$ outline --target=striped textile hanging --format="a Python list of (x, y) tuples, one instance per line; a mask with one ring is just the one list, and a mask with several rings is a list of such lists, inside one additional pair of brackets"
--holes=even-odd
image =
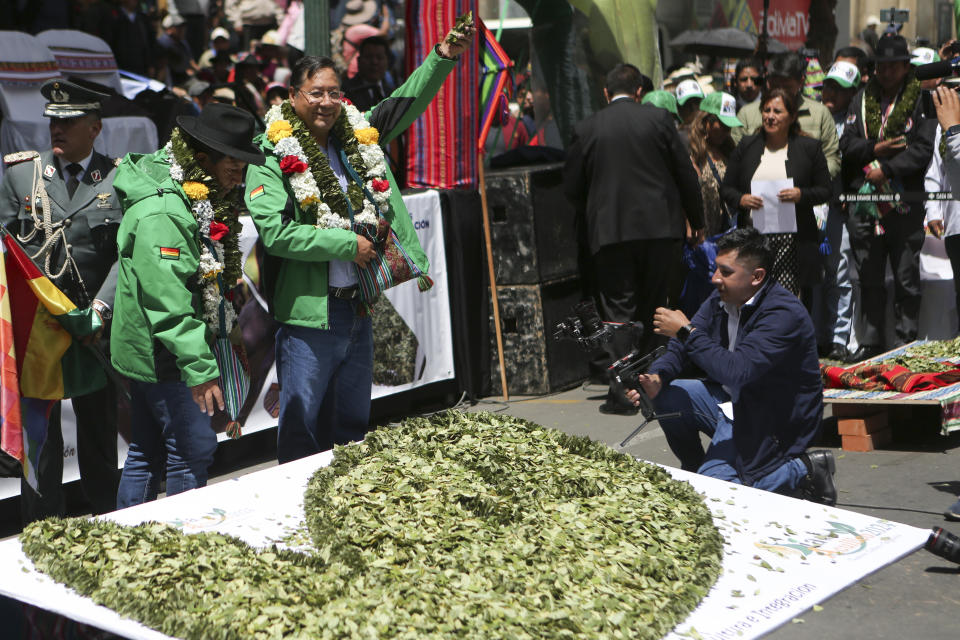
[[(422, 117), (415, 121), (407, 133), (407, 186), (413, 188), (476, 188), (478, 182), (477, 149), (479, 122), (477, 91), (479, 71), (478, 56), (479, 42), (475, 42), (462, 58)], [(477, 0), (409, 0), (406, 4), (406, 68), (408, 73), (415, 69), (454, 25), (458, 16), (470, 11), (477, 16)]]

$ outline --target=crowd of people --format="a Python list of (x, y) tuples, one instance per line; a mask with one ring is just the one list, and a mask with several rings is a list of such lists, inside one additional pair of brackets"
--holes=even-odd
[[(921, 295), (919, 259), (926, 232), (947, 239), (947, 251), (955, 270), (960, 269), (953, 201), (926, 200), (923, 191), (952, 192), (946, 150), (956, 129), (937, 125), (938, 97), (956, 88), (951, 80), (918, 80), (915, 67), (951, 57), (951, 41), (938, 52), (925, 46), (914, 49), (892, 29), (875, 41), (871, 56), (857, 46), (838, 49), (819, 88), (807, 82), (808, 59), (796, 52), (774, 56), (766, 63), (748, 58), (736, 65), (728, 92), (714, 91), (694, 77), (671, 76), (672, 90), (644, 90), (645, 78), (633, 65), (619, 64), (606, 80), (607, 107), (578, 124), (565, 166), (566, 193), (577, 209), (601, 315), (608, 322), (643, 322), (642, 353), (664, 343), (670, 350), (652, 365), (642, 385), (664, 417), (659, 421), (684, 468), (830, 504), (836, 499), (831, 451), (805, 451), (820, 427), (823, 402), (817, 357), (852, 363), (866, 360), (918, 338)], [(635, 413), (637, 391), (621, 394), (613, 384), (601, 412)], [(888, 263), (893, 273), (893, 340), (886, 333)], [(615, 343), (600, 367), (626, 354), (630, 346)], [(884, 196), (886, 201), (848, 198), (849, 194)], [(713, 441), (706, 453), (699, 444), (699, 432)], [(848, 350), (855, 322), (857, 349)], [(687, 380), (690, 365), (702, 375)], [(858, 282), (859, 305), (852, 305)]]
[[(59, 3), (28, 3), (17, 7), (0, 19), (0, 28), (36, 33), (48, 29), (75, 29), (99, 37), (109, 45), (120, 70), (159, 81), (183, 102), (176, 110), (179, 114), (197, 115), (204, 105), (212, 101), (235, 105), (262, 119), (268, 108), (285, 98), (292, 68), (305, 51), (304, 4), (301, 0), (122, 0), (113, 2), (83, 0)], [(347, 97), (365, 111), (401, 84), (401, 62), (397, 55), (397, 12), (402, 9), (390, 0), (371, 0), (365, 3), (335, 3), (330, 13), (332, 28), (331, 42), (336, 44), (332, 57), (344, 71), (343, 89)], [(162, 140), (168, 131), (158, 123)]]

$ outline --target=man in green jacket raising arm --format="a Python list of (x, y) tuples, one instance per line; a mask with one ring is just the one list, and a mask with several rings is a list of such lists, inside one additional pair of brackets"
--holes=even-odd
[(179, 116), (168, 146), (149, 155), (129, 154), (119, 166), (114, 184), (125, 212), (118, 232), (119, 269), (111, 347), (113, 366), (130, 379), (132, 439), (119, 486), (117, 506), (122, 508), (156, 499), (165, 468), (167, 495), (205, 486), (218, 440), (209, 420), (216, 409), (224, 410), (224, 399), (218, 381), (221, 374), (211, 345), (220, 337), (239, 342), (235, 315), (228, 295), (241, 275), (238, 210), (241, 203), (239, 189), (246, 165), (265, 162), (261, 151), (250, 142), (255, 130), (254, 117), (239, 108), (212, 102), (197, 116)]
[(265, 166), (249, 168), (246, 184), (246, 202), (268, 255), (263, 277), (273, 315), (280, 324), (276, 341), (276, 364), (280, 387), (278, 459), (281, 463), (311, 455), (349, 441), (362, 439), (368, 425), (372, 380), (373, 347), (371, 321), (361, 302), (356, 265), (365, 266), (376, 256), (372, 242), (351, 230), (351, 220), (376, 224), (379, 214), (384, 216), (414, 264), (425, 274), (428, 264), (395, 181), (385, 162), (382, 148), (403, 132), (426, 108), (456, 64), (456, 58), (468, 48), (474, 34), (472, 23), (448, 34), (404, 84), (366, 114), (341, 101), (342, 91), (333, 60), (307, 55), (293, 69), (288, 100), (267, 112), (267, 133), (257, 139), (267, 158)]

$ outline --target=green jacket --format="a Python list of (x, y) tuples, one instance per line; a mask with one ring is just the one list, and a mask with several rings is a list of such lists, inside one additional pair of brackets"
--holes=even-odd
[[(316, 229), (313, 217), (304, 214), (280, 168), (271, 143), (262, 134), (255, 141), (263, 150), (267, 159), (263, 166), (249, 166), (247, 170), (245, 200), (268, 255), (264, 275), (274, 316), (279, 322), (320, 329), (329, 329), (327, 312), (328, 266), (330, 260), (352, 261), (356, 253), (356, 236), (352, 231), (341, 229)], [(366, 114), (370, 124), (380, 132), (379, 143), (384, 146), (397, 137), (421, 115), (438, 91), (456, 63), (431, 52), (421, 66), (387, 98)], [(394, 178), (388, 168), (387, 175), (392, 190), (387, 217), (402, 246), (421, 270), (427, 273), (428, 261), (422, 249)], [(262, 193), (251, 199), (250, 194), (262, 187)]]
[[(821, 142), (831, 179), (839, 175), (841, 166), (839, 142), (833, 117), (828, 108), (816, 101), (803, 96), (799, 108), (798, 122), (802, 131)], [(758, 100), (742, 107), (736, 116), (745, 126), (733, 128), (731, 134), (734, 142), (739, 143), (742, 138), (754, 134), (762, 125), (762, 117), (760, 111), (760, 101)]]
[[(89, 299), (85, 300), (79, 283), (69, 273), (54, 282), (78, 307), (86, 307), (96, 298), (112, 307), (116, 282), (116, 236), (121, 217), (121, 210), (113, 188), (115, 173), (114, 160), (94, 151), (84, 176), (71, 199), (68, 194), (64, 178), (57, 170), (52, 151), (40, 153), (42, 178), (49, 197), (52, 222), (70, 218), (70, 226), (66, 228), (66, 237)], [(11, 155), (0, 189), (0, 223), (15, 235), (25, 235), (34, 229), (31, 207), (42, 218), (39, 203), (32, 203), (34, 164), (31, 152)], [(31, 255), (43, 245), (44, 235), (39, 231), (25, 247)], [(51, 270), (57, 271), (65, 258), (64, 249), (61, 245), (55, 250)]]
[(218, 378), (219, 371), (209, 343), (211, 337), (203, 319), (202, 303), (196, 277), (199, 261), (199, 227), (190, 209), (190, 202), (179, 184), (170, 179), (166, 151), (160, 150), (148, 155), (129, 154), (118, 168), (114, 185), (125, 213), (118, 233), (119, 265), (111, 344), (113, 366), (124, 375), (143, 382), (161, 382), (182, 381), (190, 387)]

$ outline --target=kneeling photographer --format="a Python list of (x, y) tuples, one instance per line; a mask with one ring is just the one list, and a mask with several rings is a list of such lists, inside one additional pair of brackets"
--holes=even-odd
[[(677, 413), (678, 417), (662, 417), (659, 421), (671, 448), (684, 470), (834, 506), (837, 495), (833, 479), (835, 461), (830, 450), (804, 452), (819, 431), (823, 411), (822, 390), (814, 329), (808, 313), (796, 297), (768, 276), (774, 258), (766, 238), (754, 228), (739, 228), (717, 241), (716, 271), (711, 281), (717, 289), (701, 306), (691, 322), (681, 311), (658, 308), (654, 320), (654, 332), (671, 338), (666, 353), (651, 365), (648, 373), (638, 377), (641, 387), (655, 403), (658, 414)], [(704, 380), (678, 377), (693, 364), (707, 374)], [(712, 438), (706, 453), (701, 445), (700, 432)], [(640, 394), (631, 389), (626, 398), (638, 405)]]

